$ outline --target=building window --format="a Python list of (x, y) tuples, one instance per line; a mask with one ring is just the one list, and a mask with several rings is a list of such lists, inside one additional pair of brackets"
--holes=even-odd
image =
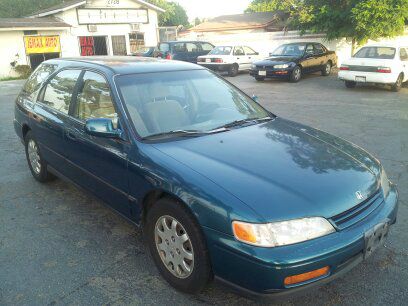
[(34, 30), (27, 30), (23, 31), (24, 33), (24, 35), (38, 35), (38, 31)]
[(131, 53), (137, 53), (135, 52), (145, 46), (144, 33), (137, 32), (135, 33), (131, 33), (129, 34), (130, 48)]
[(108, 55), (107, 43), (105, 42), (107, 41), (105, 36), (82, 36), (80, 37), (79, 38), (80, 48), (80, 52), (81, 56), (103, 55)]

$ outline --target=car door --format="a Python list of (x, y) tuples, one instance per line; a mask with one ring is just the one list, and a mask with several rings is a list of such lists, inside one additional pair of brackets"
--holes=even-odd
[(247, 60), (246, 69), (250, 69), (251, 67), (252, 62), (256, 61), (258, 58), (258, 53), (251, 48), (247, 46), (244, 46), (243, 48), (245, 53), (247, 57)]
[(188, 62), (195, 63), (197, 63), (197, 57), (201, 55), (202, 53), (201, 46), (197, 43), (187, 42), (186, 44), (185, 42), (186, 57)]
[(304, 72), (310, 72), (316, 69), (316, 58), (313, 44), (307, 44), (302, 62), (302, 65)]
[(130, 216), (130, 207), (128, 199), (127, 156), (130, 149), (130, 143), (124, 139), (116, 139), (89, 135), (85, 131), (86, 120), (94, 118), (105, 118), (112, 119), (115, 123), (118, 119), (117, 107), (114, 103), (109, 84), (107, 80), (102, 73), (94, 71), (85, 71), (80, 81), (72, 107), (70, 111), (70, 118), (65, 130), (66, 148), (69, 161), (75, 169), (74, 180), (87, 189), (91, 191), (106, 202), (123, 215)]
[(248, 58), (246, 55), (242, 46), (236, 46), (235, 48), (234, 46), (233, 57), (234, 62), (238, 64), (239, 66), (239, 70), (245, 70), (248, 65)]
[(326, 64), (328, 59), (327, 58), (327, 54), (324, 47), (320, 44), (314, 44), (315, 56), (315, 65), (314, 70), (322, 70)]
[(45, 83), (38, 96), (37, 102), (35, 103), (30, 120), (30, 125), (35, 138), (39, 144), (40, 151), (44, 159), (55, 169), (65, 175), (67, 168), (66, 155), (66, 145), (64, 141), (64, 129), (68, 119), (69, 109), (72, 103), (73, 94), (82, 70), (76, 69), (67, 69), (59, 72)]

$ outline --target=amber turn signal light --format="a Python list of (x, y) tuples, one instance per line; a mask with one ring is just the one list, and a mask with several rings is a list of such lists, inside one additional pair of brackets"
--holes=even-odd
[(327, 266), (322, 268), (308, 272), (301, 274), (290, 276), (285, 278), (284, 283), (285, 286), (292, 285), (304, 282), (313, 279), (326, 275), (329, 273), (329, 266)]
[(241, 241), (249, 243), (256, 243), (257, 241), (256, 235), (254, 231), (253, 226), (250, 224), (237, 221), (233, 221), (233, 231), (236, 238)]

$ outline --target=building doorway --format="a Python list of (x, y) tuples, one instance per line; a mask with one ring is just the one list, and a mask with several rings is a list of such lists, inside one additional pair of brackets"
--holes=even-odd
[(144, 33), (139, 32), (129, 33), (130, 49), (131, 53), (135, 53), (143, 47), (145, 46)]
[(113, 55), (127, 55), (126, 41), (126, 37), (123, 35), (119, 35), (121, 36), (112, 36), (112, 47)]
[(80, 47), (80, 52), (81, 56), (103, 55), (108, 55), (107, 41), (107, 37), (105, 36), (81, 36), (79, 37)]

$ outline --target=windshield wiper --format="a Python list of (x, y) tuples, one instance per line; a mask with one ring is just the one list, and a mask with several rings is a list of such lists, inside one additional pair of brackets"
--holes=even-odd
[(225, 128), (230, 128), (245, 125), (249, 123), (252, 124), (254, 124), (266, 121), (272, 120), (274, 118), (267, 116), (269, 117), (257, 118), (250, 118), (238, 120), (225, 124), (219, 127), (214, 129), (213, 131), (218, 129)]
[(147, 136), (142, 139), (146, 139), (159, 138), (165, 136), (188, 137), (194, 137), (211, 134), (227, 131), (229, 129), (225, 128), (221, 127), (221, 128), (214, 129), (209, 131), (189, 130), (174, 130), (160, 133)]

